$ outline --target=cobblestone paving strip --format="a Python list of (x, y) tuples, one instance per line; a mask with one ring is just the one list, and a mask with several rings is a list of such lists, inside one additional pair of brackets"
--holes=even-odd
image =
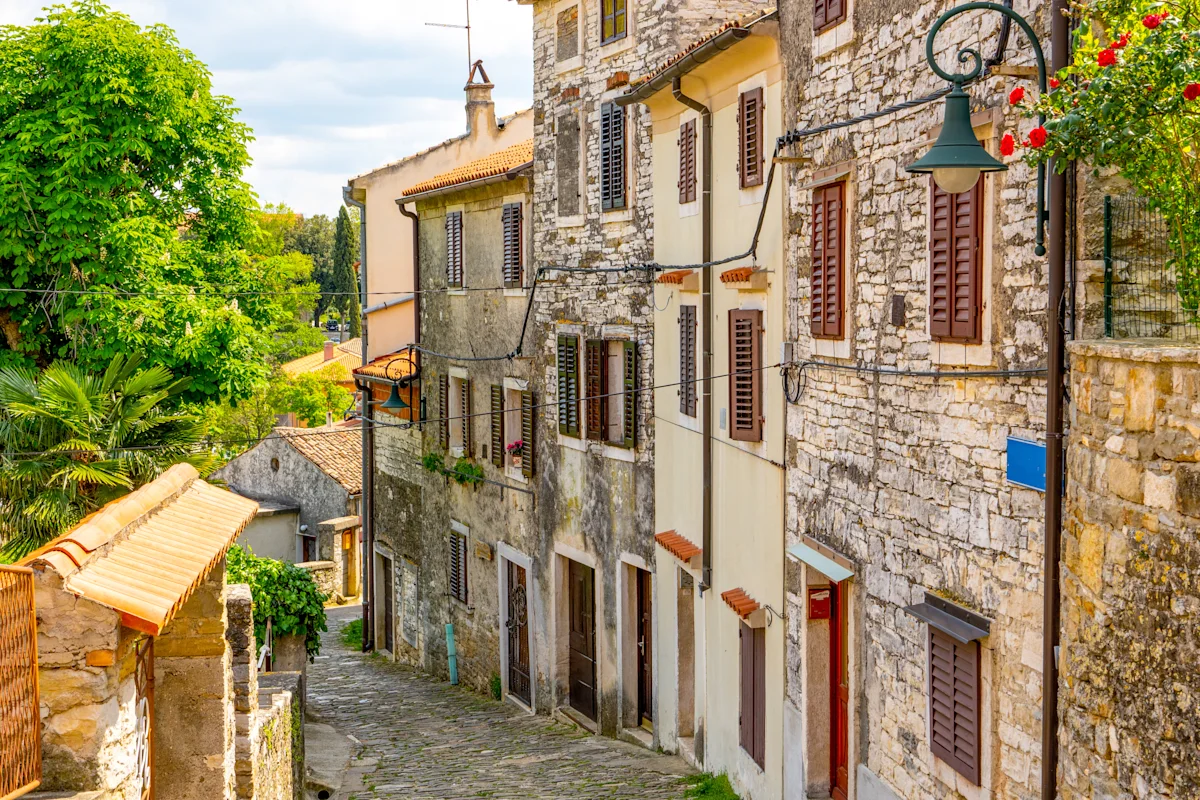
[(357, 606), (329, 611), (329, 630), (322, 638), (321, 654), (308, 671), (308, 705), (314, 716), (361, 743), (361, 749), (351, 765), (351, 773), (361, 773), (361, 786), (344, 791), (345, 800), (376, 798), (464, 800), (482, 798), (497, 800), (675, 800), (684, 796), (680, 778), (691, 771), (682, 760), (611, 739), (594, 736), (546, 717), (529, 715), (509, 703), (500, 703), (380, 658), (350, 650), (341, 643), (338, 631), (361, 612)]

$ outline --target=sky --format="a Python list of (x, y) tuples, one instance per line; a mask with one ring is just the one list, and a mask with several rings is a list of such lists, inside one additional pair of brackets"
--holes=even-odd
[[(214, 92), (232, 97), (256, 135), (249, 149), (254, 162), (245, 176), (263, 203), (282, 202), (305, 214), (336, 214), (346, 179), (465, 132), (464, 87), (468, 69), (465, 31), (424, 25), (428, 22), (463, 24), (466, 0), (357, 0), (347, 3), (324, 0), (109, 0), (109, 5), (143, 25), (163, 23), (174, 29), (182, 46), (190, 50), (212, 70)], [(531, 8), (509, 0), (470, 0), (472, 58), (481, 59), (493, 84), (498, 115), (529, 107), (532, 95)], [(50, 0), (0, 0), (0, 24), (31, 24)]]

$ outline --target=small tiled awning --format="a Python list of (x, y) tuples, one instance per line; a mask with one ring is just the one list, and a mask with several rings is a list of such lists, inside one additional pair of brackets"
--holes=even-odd
[(656, 282), (662, 284), (672, 284), (677, 285), (682, 284), (686, 278), (693, 274), (693, 270), (687, 269), (682, 270), (676, 270), (663, 273), (657, 278)]
[(672, 530), (656, 534), (655, 539), (656, 543), (665, 549), (678, 559), (686, 564), (691, 562), (691, 560), (702, 555), (702, 549), (685, 537)]
[(721, 597), (731, 609), (735, 611), (742, 619), (746, 619), (752, 613), (760, 608), (760, 604), (751, 597), (741, 588), (735, 588), (722, 593)]
[(804, 536), (800, 543), (788, 547), (786, 551), (787, 555), (812, 567), (835, 582), (841, 582), (853, 576), (853, 570), (849, 565), (849, 560), (808, 536)]
[(745, 282), (749, 281), (754, 273), (754, 267), (745, 266), (727, 270), (721, 273), (720, 279), (723, 283), (740, 282)]
[(924, 602), (906, 607), (905, 611), (915, 617), (924, 621), (932, 627), (945, 633), (963, 644), (986, 637), (990, 634), (990, 620), (970, 610), (932, 594), (926, 591)]

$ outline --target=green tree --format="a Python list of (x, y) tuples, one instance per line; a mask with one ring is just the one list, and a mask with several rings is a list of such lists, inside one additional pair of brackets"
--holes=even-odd
[(336, 290), (339, 294), (338, 299), (338, 309), (343, 319), (349, 321), (351, 338), (361, 337), (361, 309), (359, 301), (359, 285), (355, 264), (358, 260), (358, 228), (351, 220), (345, 206), (339, 209), (334, 240), (333, 262)]
[(313, 261), (312, 280), (318, 284), (321, 294), (314, 309), (314, 320), (319, 322), (319, 317), (331, 307), (332, 293), (336, 291), (333, 268), (333, 246), (335, 231), (335, 222), (323, 214), (304, 218), (296, 225), (286, 230), (283, 236), (283, 253), (298, 252), (309, 256)]
[(193, 401), (225, 395), (246, 396), (268, 371), (262, 357), (264, 339), (280, 320), (281, 311), (271, 298), (244, 295), (261, 287), (262, 269), (247, 269), (245, 248), (255, 239), (252, 192), (242, 178), (251, 133), (228, 98), (212, 94), (209, 70), (163, 26), (141, 27), (95, 0), (80, 0), (69, 6), (52, 6), (34, 25), (0, 27), (0, 365), (45, 366), (62, 357), (76, 361), (83, 371), (100, 371), (118, 354), (142, 353), (177, 376), (191, 378), (186, 394)]
[(249, 585), (252, 593), (256, 640), (259, 647), (264, 645), (267, 620), (272, 620), (272, 635), (299, 635), (305, 638), (307, 655), (311, 661), (320, 651), (320, 633), (328, 629), (324, 604), (327, 598), (321, 593), (312, 574), (290, 563), (255, 556), (251, 549), (233, 545), (227, 555), (226, 575), (229, 582)]
[(102, 374), (88, 374), (76, 365), (59, 361), (39, 373), (24, 367), (0, 367), (0, 540), (3, 544), (0, 557), (14, 560), (54, 538), (106, 503), (151, 480), (172, 465), (186, 461), (205, 471), (211, 457), (196, 450), (203, 437), (203, 426), (194, 415), (166, 411), (167, 400), (183, 391), (189, 379), (176, 379), (161, 365), (142, 368), (143, 358), (117, 355)]

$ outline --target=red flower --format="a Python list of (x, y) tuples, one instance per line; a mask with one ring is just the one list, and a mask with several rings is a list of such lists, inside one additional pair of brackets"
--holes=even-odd
[(1049, 85), (1051, 89), (1057, 89), (1060, 85), (1060, 81), (1055, 78), (1049, 78)]
[(1011, 91), (1008, 99), (1011, 105), (1015, 105), (1019, 103), (1024, 99), (1025, 91), (1023, 87), (1018, 86)]
[(1164, 17), (1156, 14), (1149, 14), (1143, 18), (1142, 23), (1145, 28), (1152, 30), (1160, 25)]
[(1116, 53), (1114, 49), (1108, 48), (1101, 51), (1098, 55), (1097, 62), (1100, 67), (1107, 67), (1115, 65), (1117, 61)]
[(1047, 133), (1044, 127), (1040, 126), (1030, 131), (1029, 136), (1028, 145), (1033, 148), (1037, 149), (1045, 145), (1047, 138)]
[(1124, 33), (1110, 46), (1114, 49), (1122, 49), (1128, 45), (1130, 36), (1130, 33)]
[(1186, 86), (1183, 92), (1184, 98), (1189, 101), (1196, 100), (1200, 95), (1200, 83), (1191, 83)]
[(1006, 133), (1002, 138), (1000, 144), (1000, 152), (1002, 156), (1010, 156), (1013, 154), (1015, 147), (1015, 140), (1011, 133)]

